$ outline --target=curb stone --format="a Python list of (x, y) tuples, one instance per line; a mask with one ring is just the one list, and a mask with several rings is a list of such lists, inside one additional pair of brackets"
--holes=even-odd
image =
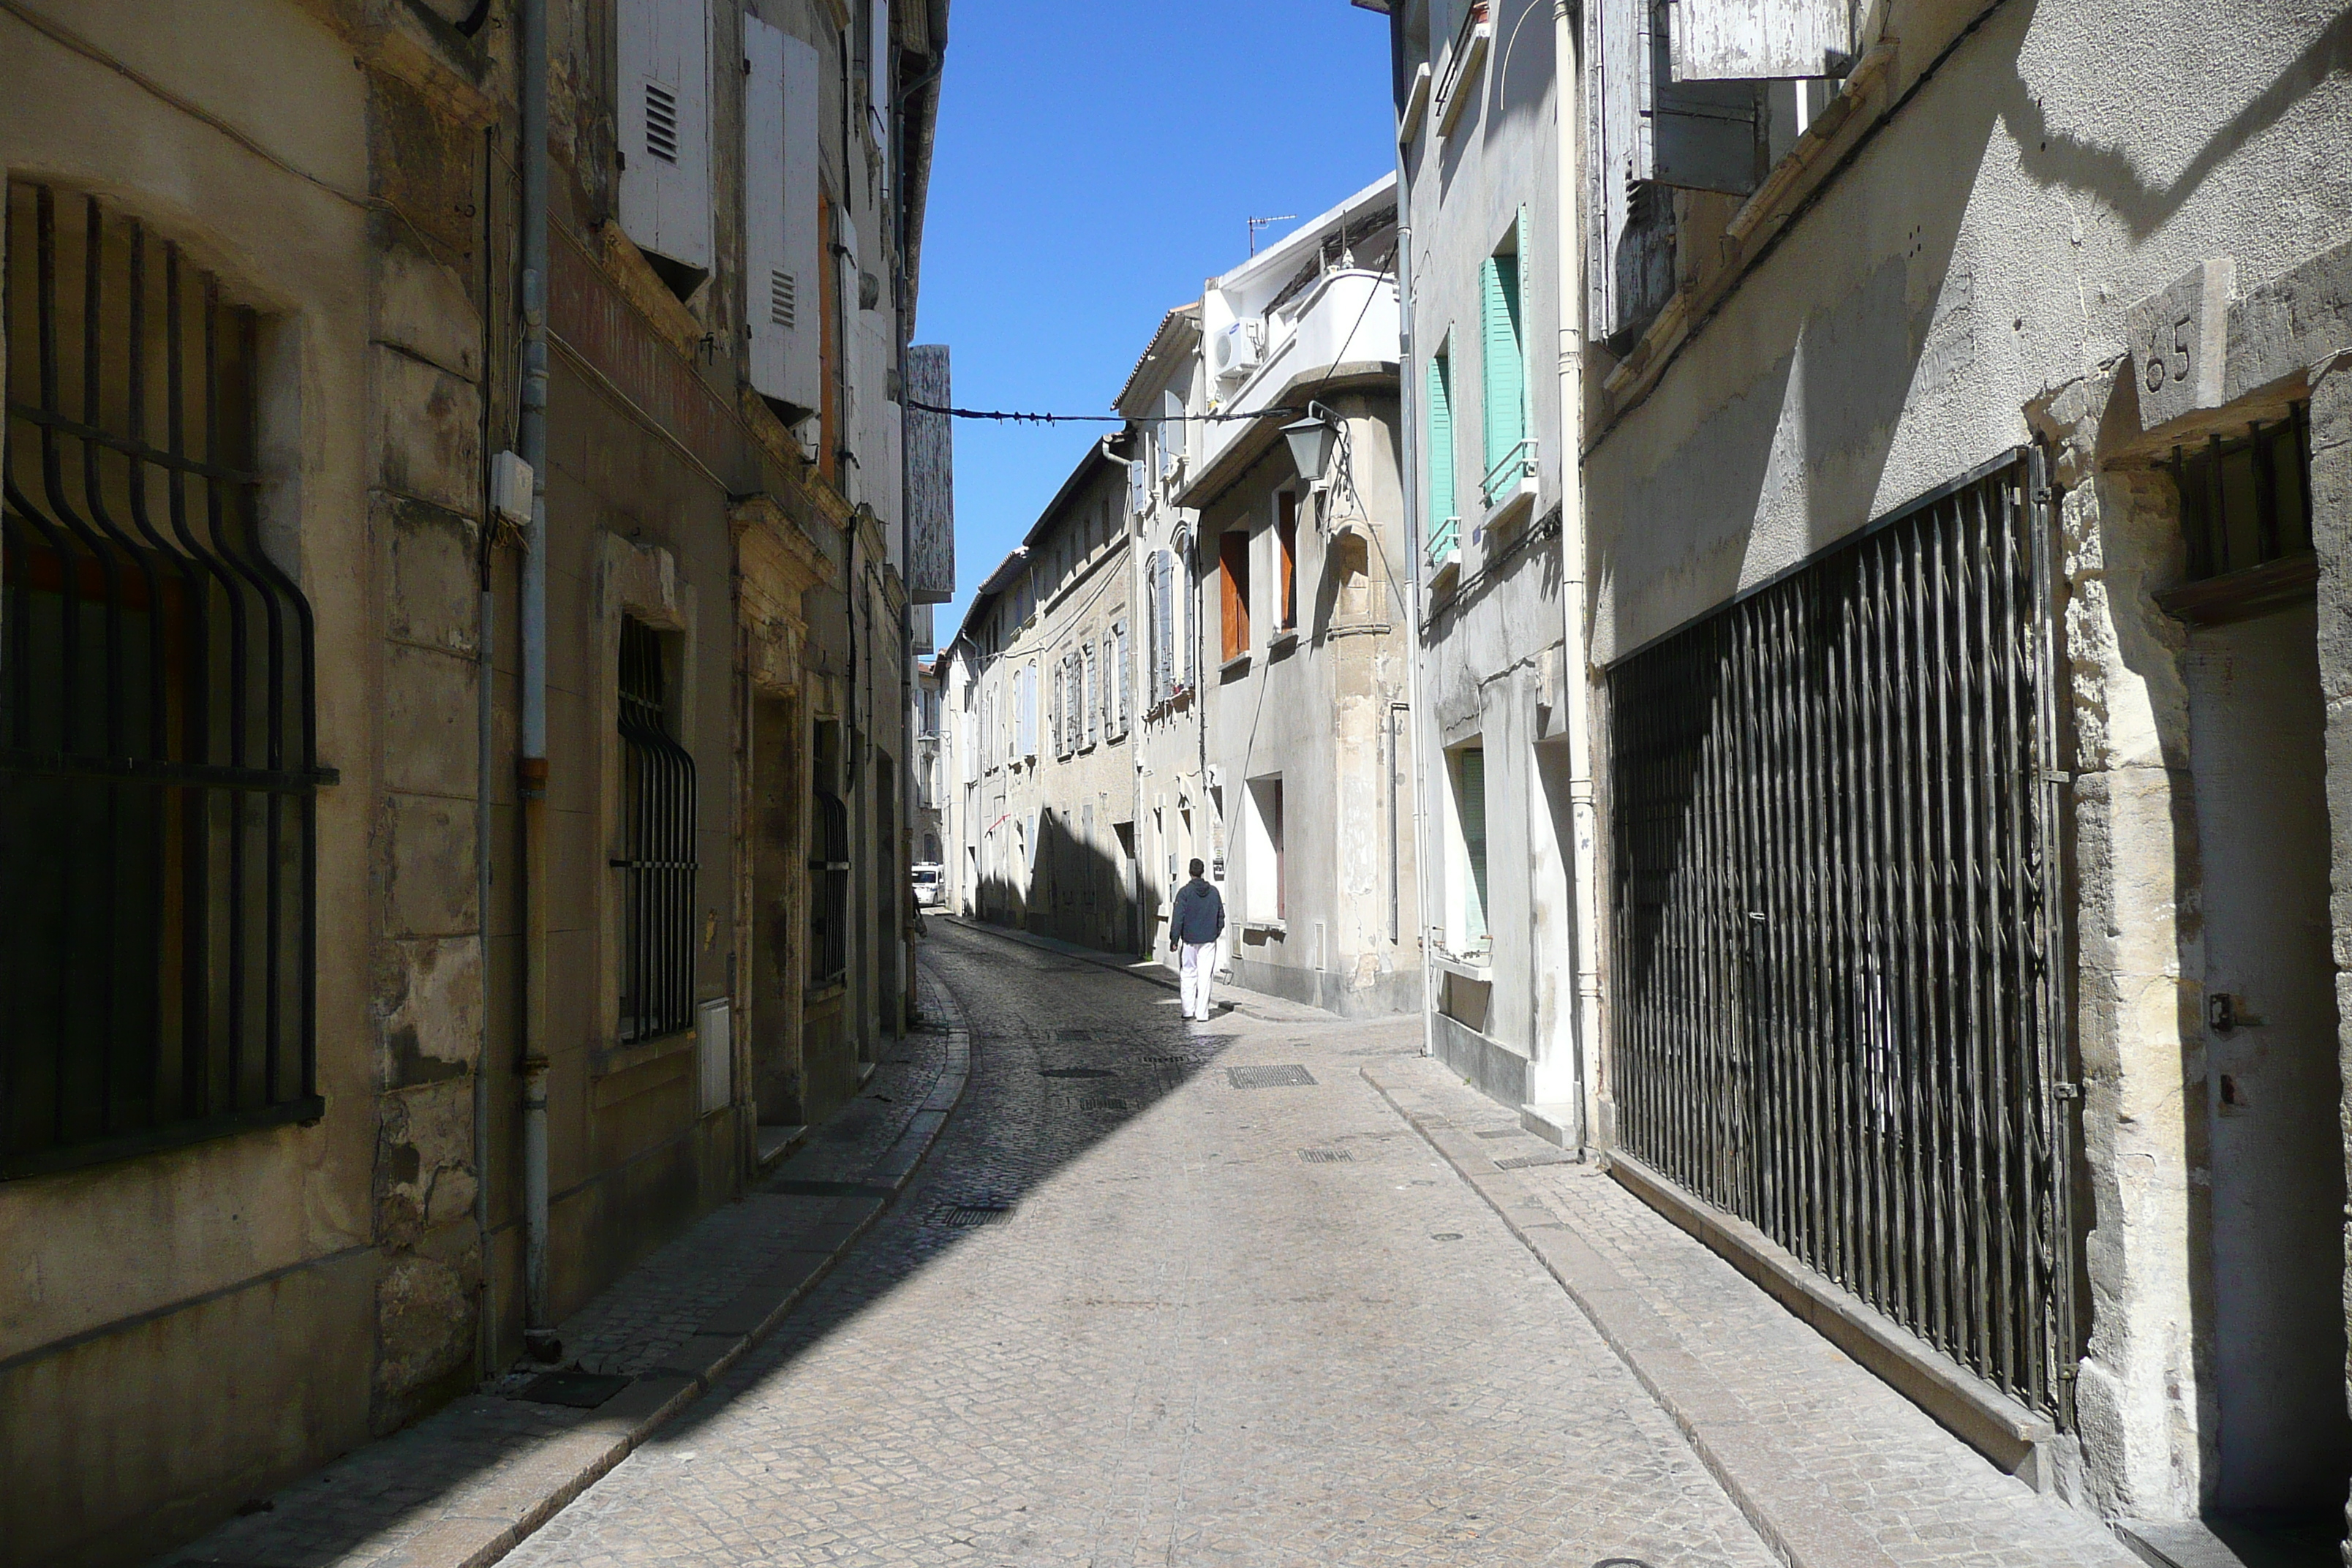
[(1397, 1089), (1367, 1066), (1360, 1069), (1365, 1082), (1478, 1194), (1574, 1301), (1612, 1351), (1670, 1416), (1702, 1462), (1765, 1542), (1789, 1568), (1895, 1568), (1895, 1560), (1861, 1529), (1819, 1482), (1782, 1458), (1771, 1431), (1693, 1354), (1580, 1232), (1518, 1172), (1498, 1169), (1491, 1153), (1442, 1116), (1409, 1108)]
[[(793, 1251), (704, 1319), (699, 1331), (571, 1428), (530, 1441), (523, 1451), (499, 1462), (497, 1474), (467, 1508), (436, 1520), (380, 1552), (362, 1540), (337, 1552), (301, 1552), (302, 1563), (284, 1563), (278, 1568), (487, 1568), (507, 1555), (712, 1387), (749, 1352), (768, 1338), (906, 1190), (969, 1085), (971, 1036), (962, 1004), (935, 973), (930, 982), (949, 1016), (945, 1061), (929, 1094), (864, 1178), (877, 1192), (855, 1200), (854, 1218), (819, 1226), (807, 1240), (824, 1243)], [(171, 1568), (250, 1568), (248, 1560), (207, 1554), (201, 1541), (156, 1560)], [(478, 1393), (448, 1407), (461, 1418), (510, 1403)], [(420, 1427), (384, 1440), (418, 1439)]]

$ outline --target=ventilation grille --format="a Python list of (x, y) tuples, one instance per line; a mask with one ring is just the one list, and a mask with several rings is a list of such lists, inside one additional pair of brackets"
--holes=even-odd
[(771, 276), (771, 317), (774, 325), (788, 330), (795, 328), (796, 286), (793, 275), (775, 269)]
[(649, 81), (646, 87), (646, 141), (648, 154), (675, 165), (677, 161), (677, 119), (676, 97), (670, 90)]

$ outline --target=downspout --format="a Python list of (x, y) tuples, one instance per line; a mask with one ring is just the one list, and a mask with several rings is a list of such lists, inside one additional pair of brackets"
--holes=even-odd
[[(485, 129), (482, 208), (483, 235), (482, 453), (485, 460), (482, 531), (478, 562), (477, 847), (477, 903), (481, 969), (487, 991), (489, 972), (495, 661), (494, 541), (496, 518), (488, 477), (493, 414), (493, 336), (501, 330), (490, 310), (496, 274), (494, 223), (497, 128)], [(483, 1006), (472, 1087), (473, 1162), (476, 1179), (473, 1210), (479, 1256), (477, 1348), (477, 1373), (487, 1380), (497, 1365), (497, 1293), (493, 1264), (489, 1168), (491, 1104), (488, 1076), (492, 1035), (491, 1008)], [(476, 15), (487, 16), (487, 0)]]
[(1559, 351), (1561, 497), (1562, 598), (1567, 654), (1564, 675), (1571, 816), (1574, 964), (1576, 972), (1575, 1065), (1583, 1103), (1581, 1142), (1588, 1149), (1602, 1146), (1596, 1068), (1601, 1056), (1597, 830), (1591, 717), (1591, 642), (1587, 600), (1588, 545), (1582, 466), (1583, 363), (1587, 300), (1582, 232), (1580, 138), (1583, 80), (1576, 0), (1553, 0), (1556, 74), (1558, 261), (1561, 321)]
[(548, 1004), (547, 692), (547, 297), (549, 180), (547, 0), (520, 0), (521, 235), (523, 340), (519, 455), (530, 468), (533, 493), (520, 574), (521, 703), (518, 774), (523, 831), (522, 891), (526, 916), (522, 1043), (526, 1345), (536, 1356), (556, 1357), (549, 1283)]
[(1415, 933), (1423, 983), (1422, 1015), (1424, 1057), (1435, 1056), (1434, 1018), (1438, 981), (1430, 942), (1428, 875), (1431, 857), (1426, 830), (1424, 714), (1420, 695), (1423, 658), (1424, 519), (1421, 514), (1416, 439), (1419, 415), (1414, 368), (1420, 363), (1414, 328), (1412, 265), (1411, 189), (1405, 149), (1399, 147), (1400, 211), (1408, 221), (1399, 227), (1397, 262), (1402, 346), (1399, 393), (1402, 430), (1400, 473), (1405, 526), (1402, 544), (1408, 565), (1407, 692), (1412, 825), (1415, 847)]

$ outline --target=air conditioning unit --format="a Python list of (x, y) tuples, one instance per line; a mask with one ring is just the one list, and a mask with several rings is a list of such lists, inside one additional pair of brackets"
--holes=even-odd
[(1257, 368), (1261, 362), (1261, 349), (1255, 322), (1234, 321), (1212, 335), (1209, 354), (1213, 374), (1221, 380), (1235, 380), (1245, 376)]

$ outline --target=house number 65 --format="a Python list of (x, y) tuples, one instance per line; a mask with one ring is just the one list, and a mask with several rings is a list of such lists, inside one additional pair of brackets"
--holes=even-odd
[[(2183, 382), (2188, 378), (2191, 366), (2191, 354), (2187, 335), (2191, 317), (2183, 314), (2172, 323), (2170, 357), (2178, 362), (2170, 376), (2175, 383)], [(2158, 327), (2158, 336), (2151, 343), (2146, 364), (2146, 384), (2150, 393), (2160, 390), (2166, 378), (2167, 351), (2160, 335), (2162, 329)]]

